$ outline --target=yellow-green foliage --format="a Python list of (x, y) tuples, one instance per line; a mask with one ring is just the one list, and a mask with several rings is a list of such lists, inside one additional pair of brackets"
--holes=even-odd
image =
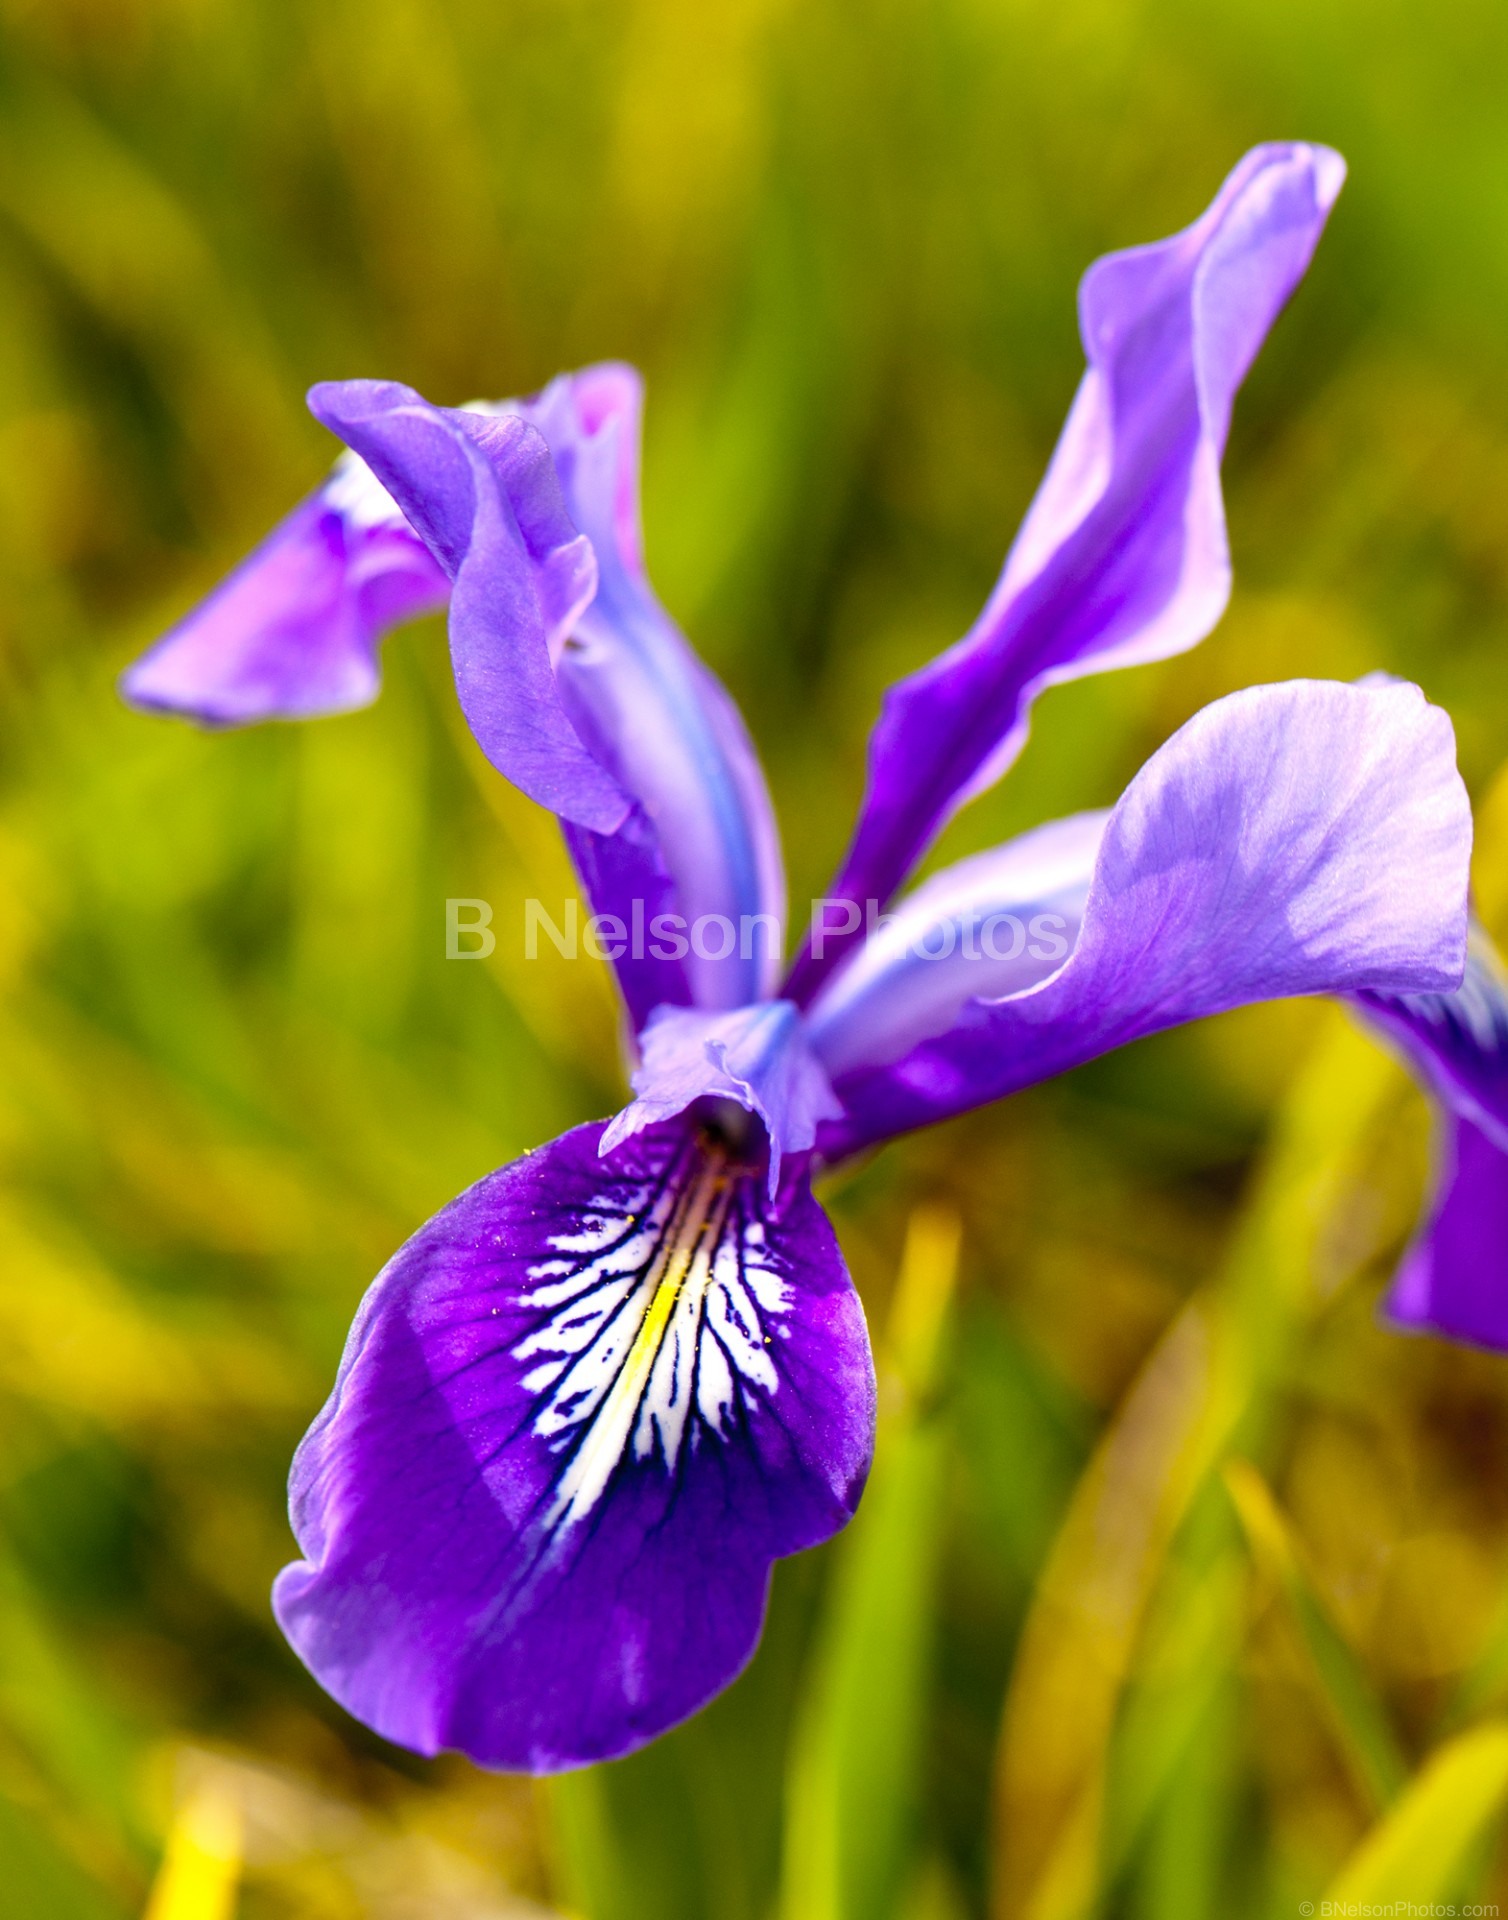
[[(764, 1647), (748, 1676), (697, 1722), (635, 1759), (543, 1789), (385, 1750), (322, 1697), (276, 1637), (265, 1596), (289, 1547), (281, 1483), (365, 1282), (429, 1211), (494, 1164), (619, 1101), (611, 993), (592, 966), (523, 960), (521, 899), (570, 887), (552, 824), (496, 780), (459, 726), (436, 622), (392, 641), (382, 703), (349, 720), (212, 737), (121, 709), (112, 677), (319, 476), (333, 449), (299, 405), (314, 378), (384, 374), (450, 401), (524, 390), (587, 358), (631, 356), (649, 376), (646, 531), (661, 591), (744, 703), (768, 756), (798, 901), (818, 889), (846, 834), (879, 689), (960, 633), (986, 592), (1078, 378), (1073, 287), (1090, 257), (1181, 225), (1253, 140), (1300, 135), (1340, 145), (1353, 172), (1315, 267), (1241, 397), (1227, 471), (1238, 592), (1225, 623), (1195, 656), (1050, 695), (1017, 774), (949, 831), (946, 855), (1115, 793), (1149, 750), (1204, 700), (1257, 679), (1392, 669), (1450, 705), (1478, 800), (1508, 752), (1508, 24), (1491, 0), (1408, 7), (1361, 0), (306, 0), (2, 0), (0, 51), (0, 1914), (66, 1920), (472, 1915), (574, 1910), (594, 1920), (1280, 1920), (1308, 1901), (1508, 1901), (1496, 1830), (1508, 1783), (1508, 1362), (1386, 1332), (1373, 1309), (1413, 1218), (1427, 1158), (1423, 1102), (1338, 1013), (1282, 1006), (1164, 1039), (883, 1155), (829, 1195), (876, 1329), (888, 1391), (870, 1503), (850, 1536), (779, 1570)], [(491, 899), (500, 937), (485, 965), (443, 960), (443, 900)], [(1508, 910), (1508, 804), (1488, 799), (1478, 869), (1488, 915)]]

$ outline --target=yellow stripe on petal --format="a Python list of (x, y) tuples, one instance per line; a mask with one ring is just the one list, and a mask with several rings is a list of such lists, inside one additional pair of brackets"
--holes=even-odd
[(716, 1149), (707, 1149), (695, 1179), (687, 1187), (646, 1278), (647, 1305), (626, 1357), (558, 1487), (551, 1523), (568, 1523), (584, 1516), (596, 1504), (627, 1447), (675, 1308), (689, 1284), (697, 1299), (706, 1292), (728, 1202), (731, 1185), (727, 1157)]

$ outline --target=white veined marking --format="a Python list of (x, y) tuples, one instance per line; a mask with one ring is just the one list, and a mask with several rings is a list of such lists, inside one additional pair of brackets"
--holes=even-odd
[(564, 1528), (595, 1508), (624, 1457), (646, 1460), (659, 1451), (669, 1472), (676, 1465), (694, 1415), (718, 1434), (736, 1407), (740, 1385), (770, 1395), (780, 1384), (764, 1319), (787, 1311), (790, 1290), (771, 1262), (762, 1226), (730, 1216), (739, 1177), (716, 1149), (699, 1153), (688, 1177), (636, 1195), (636, 1227), (624, 1233), (624, 1210), (604, 1200), (579, 1232), (552, 1237), (550, 1248), (592, 1255), (564, 1274), (558, 1257), (534, 1265), (526, 1304), (555, 1308), (549, 1319), (513, 1349), (515, 1359), (540, 1361), (522, 1382), (529, 1391), (551, 1390), (533, 1425), (540, 1438), (574, 1448), (557, 1485), (545, 1524)]

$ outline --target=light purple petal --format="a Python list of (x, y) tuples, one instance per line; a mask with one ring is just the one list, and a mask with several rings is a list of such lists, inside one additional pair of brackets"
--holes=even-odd
[(1100, 847), (1076, 945), (1057, 973), (1011, 997), (970, 1001), (953, 1025), (894, 1063), (834, 1075), (847, 1118), (821, 1132), (818, 1148), (828, 1158), (999, 1097), (1154, 1031), (1251, 1001), (1321, 992), (1441, 992), (1458, 986), (1464, 965), (1471, 824), (1449, 720), (1413, 687), (1294, 682), (1232, 694), (1198, 714), (1144, 766), (1112, 812)]
[(681, 1007), (661, 1007), (641, 1035), (642, 1058), (632, 1077), (637, 1098), (618, 1114), (602, 1135), (601, 1151), (606, 1154), (631, 1135), (681, 1114), (699, 1100), (732, 1101), (762, 1121), (768, 1143), (768, 1187), (772, 1200), (779, 1185), (782, 1156), (811, 1151), (820, 1122), (837, 1120), (843, 1114), (824, 1069), (810, 1049), (799, 1013), (790, 1001), (765, 1001), (724, 1013)]
[(642, 1134), (599, 1160), (600, 1126), (586, 1126), (475, 1185), (409, 1241), (371, 1288), (352, 1331), (333, 1395), (299, 1450), (292, 1477), (292, 1515), (304, 1558), (279, 1576), (274, 1607), (291, 1642), (327, 1691), (380, 1734), (424, 1753), (457, 1747), (483, 1766), (544, 1772), (614, 1757), (642, 1744), (700, 1707), (743, 1668), (759, 1636), (772, 1560), (821, 1541), (845, 1523), (858, 1499), (872, 1447), (875, 1387), (862, 1314), (826, 1218), (797, 1174), (770, 1205), (759, 1182), (683, 1125)]
[[(747, 921), (760, 935), (720, 954), (717, 939), (699, 940), (682, 961), (695, 1005), (729, 1009), (770, 994), (779, 978), (784, 941), (785, 886), (778, 834), (764, 777), (741, 716), (723, 687), (700, 661), (656, 598), (645, 574), (639, 524), (638, 481), (642, 385), (632, 367), (608, 362), (560, 378), (531, 400), (508, 403), (544, 437), (555, 460), (572, 520), (590, 538), (598, 560), (598, 590), (560, 664), (561, 685), (577, 726), (620, 783), (638, 799), (655, 831), (663, 869), (672, 877), (678, 911), (689, 925), (704, 916), (742, 931)], [(634, 895), (600, 900), (602, 909), (627, 918)]]
[(635, 368), (623, 362), (603, 362), (558, 377), (536, 395), (500, 403), (495, 410), (516, 413), (541, 433), (550, 446), (574, 521), (593, 542), (602, 575), (616, 569), (647, 590), (640, 521), (639, 470), (643, 383)]
[(1483, 1131), (1447, 1108), (1438, 1117), (1434, 1188), (1429, 1214), (1403, 1261), (1386, 1303), (1387, 1318), (1401, 1327), (1430, 1332), (1500, 1351), (1508, 1350), (1508, 1154)]
[[(680, 959), (658, 960), (638, 941), (637, 972), (623, 977), (632, 1012), (640, 1019), (661, 1000), (736, 1007), (771, 990), (783, 947), (784, 885), (775, 828), (762, 776), (737, 710), (655, 601), (644, 577), (637, 532), (638, 382), (630, 369), (610, 366), (563, 378), (535, 399), (490, 409), (490, 417), (433, 408), (408, 389), (360, 382), (315, 390), (310, 405), (369, 459), (457, 582), (450, 620), (457, 681), (468, 719), (494, 765), (572, 824), (571, 844), (599, 909), (625, 920), (654, 916), (650, 901), (667, 878), (681, 922)], [(517, 570), (518, 534), (505, 512), (478, 513), (490, 496), (485, 470), (493, 466), (525, 533), (547, 486), (531, 464), (518, 480), (520, 438), (549, 448), (563, 493), (555, 504), (589, 542), (597, 565), (594, 596), (573, 601), (545, 650), (516, 592), (499, 591), (496, 575)], [(639, 812), (626, 849), (592, 844), (623, 832), (633, 807)], [(553, 506), (545, 514), (547, 550), (562, 537)], [(717, 923), (706, 937), (694, 933), (701, 921)]]
[(397, 501), (452, 582), (450, 637), (458, 696), (472, 730), (491, 762), (529, 796), (583, 827), (610, 834), (622, 826), (633, 801), (582, 741), (560, 698), (554, 664), (595, 588), (595, 564), (590, 544), (570, 522), (547, 446), (520, 418), (434, 408), (412, 390), (390, 382), (352, 381), (316, 386), (309, 395), (310, 410), (363, 457)]
[[(1344, 177), (1343, 160), (1327, 148), (1297, 143), (1258, 147), (1237, 166), (1202, 219), (1171, 239), (1106, 257), (1090, 268), (1080, 288), (1080, 323), (1088, 367), (1056, 453), (985, 610), (964, 640), (888, 692), (870, 745), (868, 786), (855, 835), (832, 897), (885, 904), (953, 811), (1001, 776), (1024, 742), (1031, 702), (1045, 687), (1086, 674), (1166, 657), (1200, 641), (1223, 612), (1231, 584), (1219, 471), (1234, 394), (1274, 319), (1305, 269)], [(804, 954), (788, 989), (804, 1005), (841, 948), (830, 945), (826, 963)]]
[(893, 914), (877, 916), (874, 930), (825, 983), (807, 1012), (810, 1045), (831, 1075), (897, 1061), (921, 1041), (948, 1029), (970, 999), (1018, 993), (1055, 971), (1078, 938), (1092, 873), (1109, 814), (1101, 811), (1061, 819), (942, 870), (901, 901)]
[(370, 703), (379, 690), (378, 642), (391, 626), (443, 607), (450, 593), (446, 579), (390, 497), (355, 455), (346, 454), (322, 487), (290, 514), (218, 588), (121, 676), (121, 693), (131, 704), (145, 709), (180, 713), (214, 726), (278, 719), (300, 719), (352, 710)]

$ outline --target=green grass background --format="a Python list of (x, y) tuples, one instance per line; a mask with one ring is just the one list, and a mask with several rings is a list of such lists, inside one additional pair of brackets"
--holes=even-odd
[[(1207, 699), (1256, 680), (1388, 668), (1451, 709), (1479, 814), (1478, 884), (1489, 919), (1508, 908), (1508, 811), (1492, 782), (1508, 751), (1508, 14), (1489, 0), (1054, 0), (3, 0), (0, 37), (0, 1914), (98, 1920), (141, 1912), (171, 1833), (183, 1868), (157, 1884), (157, 1919), (521, 1914), (542, 1909), (613, 1920), (1282, 1920), (1307, 1900), (1508, 1900), (1497, 1830), (1508, 1766), (1508, 1362), (1386, 1332), (1374, 1310), (1426, 1177), (1427, 1114), (1398, 1071), (1324, 1006), (1262, 1008), (1147, 1045), (887, 1152), (829, 1192), (881, 1352), (884, 1422), (872, 1492), (848, 1536), (779, 1570), (764, 1645), (750, 1673), (698, 1721), (632, 1760), (542, 1788), (388, 1750), (323, 1699), (275, 1634), (266, 1590), (289, 1550), (282, 1480), (364, 1285), (401, 1238), (472, 1178), (620, 1099), (609, 988), (590, 966), (522, 960), (522, 898), (570, 889), (553, 827), (482, 763), (458, 719), (436, 621), (393, 639), (381, 703), (351, 719), (211, 737), (119, 707), (113, 676), (320, 476), (333, 448), (300, 405), (315, 378), (387, 375), (449, 402), (532, 389), (565, 366), (621, 354), (647, 374), (646, 542), (661, 592), (743, 704), (767, 758), (798, 902), (819, 891), (847, 835), (879, 690), (960, 633), (981, 602), (1053, 444), (1080, 368), (1073, 289), (1090, 258), (1183, 225), (1251, 142), (1299, 135), (1338, 144), (1353, 170), (1312, 272), (1246, 386), (1226, 467), (1237, 589), (1226, 621), (1193, 657), (1051, 693), (1013, 776), (948, 832), (944, 857), (1117, 793), (1148, 752)], [(195, 1822), (212, 1802), (241, 1819), (245, 1857), (233, 1892), (193, 1865)], [(483, 966), (443, 960), (443, 900), (492, 900), (500, 941)]]

